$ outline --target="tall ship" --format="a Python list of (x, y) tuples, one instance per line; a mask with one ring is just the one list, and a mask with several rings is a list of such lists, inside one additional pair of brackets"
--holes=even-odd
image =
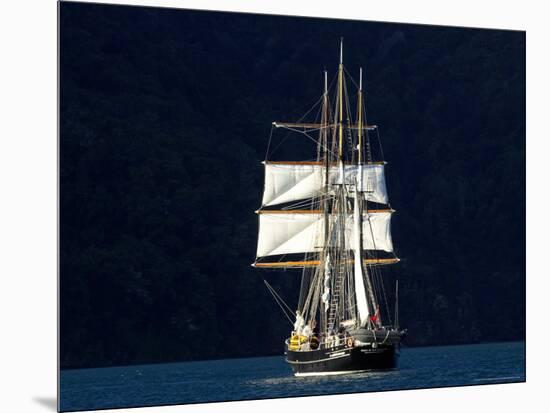
[[(273, 122), (273, 129), (282, 128), (315, 141), (316, 152), (309, 161), (264, 161), (265, 180), (262, 204), (258, 211), (259, 227), (256, 260), (252, 265), (259, 269), (291, 270), (302, 271), (297, 309), (292, 310), (266, 281), (267, 287), (292, 323), (292, 330), (285, 342), (285, 357), (296, 376), (336, 374), (397, 368), (401, 342), (406, 330), (400, 329), (398, 319), (397, 280), (392, 312), (382, 274), (384, 266), (398, 263), (391, 238), (390, 221), (394, 212), (389, 203), (385, 180), (385, 165), (377, 126), (367, 123), (362, 82), (362, 68), (357, 83), (349, 75), (343, 64), (343, 44), (340, 40), (340, 60), (337, 73), (329, 85), (326, 71), (324, 71), (324, 90), (316, 105), (318, 115), (314, 122)], [(350, 85), (357, 91), (350, 96), (348, 90)], [(372, 145), (377, 137), (378, 151)]]

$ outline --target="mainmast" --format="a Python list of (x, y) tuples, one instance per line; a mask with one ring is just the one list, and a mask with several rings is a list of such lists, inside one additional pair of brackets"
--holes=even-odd
[(329, 233), (329, 199), (328, 195), (329, 189), (329, 177), (330, 163), (329, 154), (328, 131), (328, 92), (327, 71), (324, 69), (324, 89), (322, 113), (321, 126), (322, 135), (321, 140), (324, 146), (324, 162), (325, 166), (324, 189), (324, 199), (323, 203), (325, 227), (324, 230), (324, 235), (325, 245), (328, 245)]
[[(362, 151), (363, 153), (362, 144), (362, 68), (360, 68), (359, 86), (358, 95), (358, 163), (361, 168), (362, 162)], [(358, 175), (360, 176), (360, 181), (359, 191), (362, 191), (362, 175)]]
[(343, 38), (341, 38), (340, 43), (340, 60), (338, 72), (338, 90), (337, 94), (338, 110), (338, 158), (342, 188), (344, 188), (344, 181), (343, 138), (343, 120), (344, 96), (343, 85), (344, 81), (343, 77), (344, 73), (343, 60)]
[(329, 178), (330, 162), (328, 136), (329, 107), (328, 100), (328, 90), (327, 71), (324, 69), (324, 88), (321, 125), (321, 142), (324, 146), (324, 164), (325, 168), (323, 202), (324, 226), (324, 244), (325, 246), (322, 259), (323, 264), (323, 293), (321, 297), (322, 305), (322, 310), (320, 313), (320, 326), (323, 332), (327, 330), (327, 311), (329, 307), (330, 281), (329, 254), (328, 248), (330, 233), (329, 229), (330, 225), (329, 196)]
[[(342, 321), (345, 311), (344, 307), (345, 299), (345, 280), (347, 271), (347, 267), (346, 263), (347, 259), (346, 238), (344, 229), (346, 225), (347, 209), (344, 162), (343, 141), (343, 121), (344, 99), (344, 89), (343, 48), (343, 37), (340, 40), (340, 58), (338, 70), (338, 88), (337, 92), (338, 112), (338, 163), (340, 179), (339, 186), (337, 186), (335, 203), (338, 214), (336, 228), (338, 232), (337, 243), (337, 251), (334, 264), (335, 270), (333, 273), (334, 279), (333, 283), (335, 290), (332, 298), (331, 313), (329, 320), (331, 328), (337, 328), (337, 321)], [(342, 301), (340, 296), (342, 294)]]
[(341, 38), (340, 47), (340, 60), (338, 72), (338, 97), (339, 109), (338, 111), (339, 115), (338, 119), (339, 137), (338, 153), (339, 161), (342, 162), (343, 160), (343, 38)]

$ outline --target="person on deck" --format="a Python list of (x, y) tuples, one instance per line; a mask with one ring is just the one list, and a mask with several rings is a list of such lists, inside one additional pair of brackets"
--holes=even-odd
[(311, 326), (308, 324), (306, 324), (304, 328), (303, 326), (302, 332), (302, 336), (303, 335), (307, 337), (311, 336), (313, 332)]
[(304, 326), (304, 320), (299, 310), (297, 310), (296, 313), (296, 320), (294, 324), (294, 332), (298, 335), (302, 335), (302, 330)]
[(316, 320), (314, 318), (311, 323), (312, 325), (312, 334), (310, 340), (310, 346), (312, 350), (319, 348), (319, 331)]

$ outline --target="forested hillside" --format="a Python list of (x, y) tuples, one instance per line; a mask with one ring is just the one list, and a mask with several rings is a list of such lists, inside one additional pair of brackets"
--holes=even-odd
[[(70, 3), (60, 3), (60, 169), (61, 367), (66, 368), (227, 357), (280, 354), (290, 326), (262, 284), (264, 276), (290, 304), (296, 303), (300, 271), (266, 272), (250, 268), (256, 249), (257, 217), (254, 213), (261, 203), (264, 158), (273, 120), (296, 121), (322, 94), (324, 67), (334, 76), (337, 67), (339, 37), (345, 37), (345, 66), (352, 75), (364, 66), (368, 121), (380, 126), (391, 206), (397, 210), (392, 220), (393, 240), (402, 262), (386, 271), (390, 285), (397, 276), (400, 281), (400, 323), (409, 330), (407, 346), (524, 339), (525, 329), (525, 34), (520, 32), (455, 28)], [(290, 136), (274, 155), (283, 160), (311, 159), (315, 147), (305, 138)], [(271, 144), (277, 146), (287, 134), (275, 134)]]

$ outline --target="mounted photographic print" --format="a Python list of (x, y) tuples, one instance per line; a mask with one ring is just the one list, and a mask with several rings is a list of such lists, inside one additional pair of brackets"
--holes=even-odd
[(59, 410), (66, 411), (151, 406), (519, 382), (525, 379), (525, 32), (514, 31), (68, 2), (59, 2), (59, 123), (60, 243)]

